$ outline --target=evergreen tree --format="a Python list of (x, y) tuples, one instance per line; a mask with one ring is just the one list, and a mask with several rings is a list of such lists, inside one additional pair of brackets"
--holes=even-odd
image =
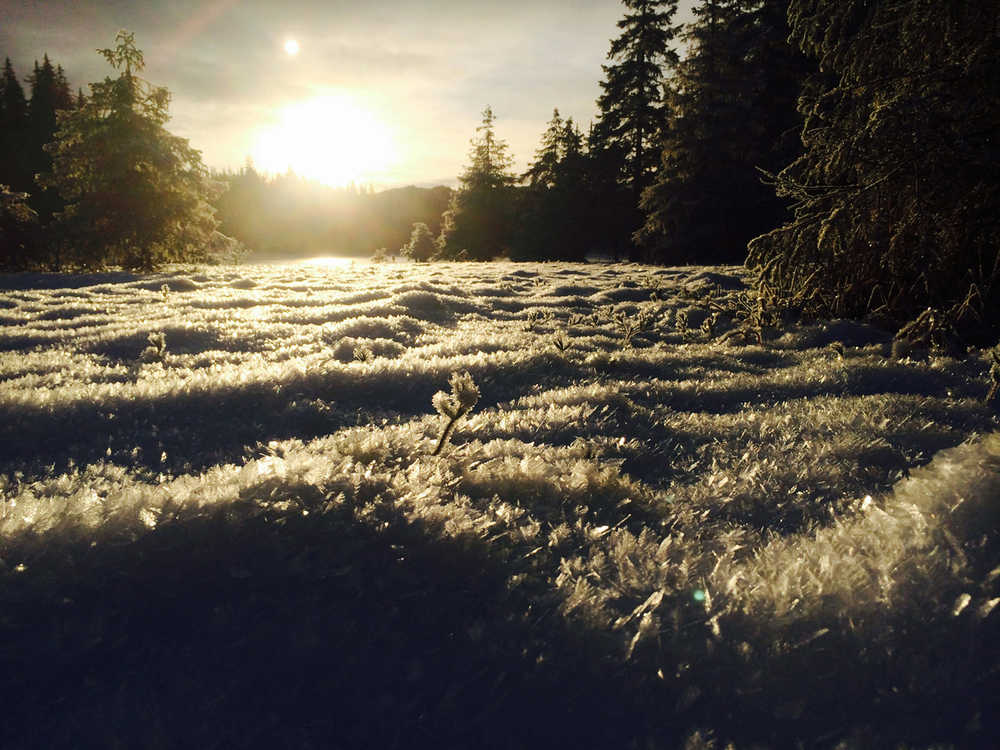
[(678, 30), (672, 21), (677, 9), (677, 0), (622, 0), (628, 11), (617, 25), (623, 33), (612, 41), (608, 55), (611, 64), (602, 66), (606, 78), (600, 84), (603, 92), (597, 101), (600, 111), (596, 132), (598, 144), (602, 150), (611, 150), (619, 160), (620, 179), (631, 188), (637, 206), (639, 196), (655, 171), (659, 160), (661, 131), (665, 121), (664, 86), (665, 73), (677, 63), (677, 55), (670, 45)]
[(587, 205), (586, 162), (582, 135), (571, 118), (563, 120), (556, 108), (543, 136), (534, 161), (522, 178), (529, 183), (519, 196), (517, 230), (515, 234), (513, 256), (518, 259), (543, 260), (547, 259), (582, 260), (589, 246)]
[(535, 155), (535, 159), (521, 178), (531, 187), (549, 188), (555, 184), (557, 170), (562, 157), (561, 147), (564, 136), (564, 127), (565, 123), (556, 107), (541, 140), (541, 144)]
[(29, 190), (32, 186), (33, 179), (28, 157), (28, 107), (23, 88), (17, 78), (10, 60), (6, 58), (0, 80), (0, 183), (8, 185), (16, 192)]
[(761, 288), (774, 304), (817, 315), (858, 316), (872, 311), (896, 325), (915, 318), (929, 307), (936, 308), (937, 330), (955, 327), (972, 339), (995, 340), (1000, 312), (1000, 185), (995, 176), (1000, 159), (1000, 45), (995, 2), (988, 0), (942, 3), (931, 0), (791, 0), (788, 15), (793, 38), (805, 52), (817, 58), (831, 79), (814, 81), (801, 99), (803, 154), (775, 178), (779, 194), (795, 200), (795, 220), (751, 242), (748, 265), (759, 272)]
[(9, 57), (6, 57), (2, 74), (0, 78), (0, 126), (6, 130), (15, 127), (23, 127), (27, 120), (27, 105), (23, 88), (18, 80)]
[(417, 222), (413, 224), (409, 243), (402, 248), (402, 255), (416, 261), (429, 261), (434, 254), (436, 249), (435, 240), (427, 224), (423, 222)]
[(98, 51), (120, 74), (91, 85), (91, 95), (82, 108), (62, 110), (55, 142), (47, 148), (53, 158), (52, 171), (39, 179), (44, 186), (57, 189), (68, 205), (57, 217), (56, 228), (62, 241), (58, 247), (72, 251), (72, 257), (55, 257), (56, 265), (68, 261), (81, 266), (95, 266), (110, 263), (143, 270), (151, 269), (164, 262), (199, 259), (217, 225), (210, 202), (216, 189), (210, 181), (199, 152), (163, 128), (168, 118), (169, 91), (150, 85), (135, 75), (145, 67), (142, 52), (135, 47), (133, 34), (121, 30), (116, 38), (116, 48)]
[(510, 171), (513, 161), (508, 145), (497, 137), (495, 131), (495, 116), (488, 105), (482, 114), (482, 122), (471, 142), (470, 163), (460, 178), (461, 187), (453, 195), (448, 209), (442, 217), (442, 230), (438, 241), (442, 257), (457, 258), (464, 250), (471, 259), (488, 260), (508, 250), (510, 244), (513, 202), (513, 186), (517, 179)]
[(57, 111), (69, 109), (73, 106), (72, 97), (62, 66), (54, 67), (46, 54), (40, 67), (36, 61), (33, 73), (29, 78), (30, 92), (31, 96), (28, 113), (28, 121), (33, 141), (37, 148), (40, 167), (47, 167), (50, 163), (50, 158), (44, 154), (43, 146), (51, 141), (57, 127)]
[(35, 264), (40, 241), (40, 235), (37, 215), (27, 204), (27, 193), (12, 191), (6, 185), (0, 184), (0, 269), (9, 270), (23, 270)]
[(631, 237), (641, 222), (640, 215), (633, 190), (621, 181), (623, 159), (618, 150), (608, 144), (593, 124), (586, 139), (586, 178), (585, 189), (587, 205), (588, 250), (599, 255), (608, 255), (619, 259), (635, 254), (636, 249)]
[(677, 66), (669, 98), (670, 117), (665, 131), (661, 165), (653, 184), (643, 194), (641, 205), (647, 218), (635, 238), (655, 261), (673, 263), (743, 263), (748, 241), (785, 220), (786, 207), (761, 180), (760, 169), (774, 172), (797, 155), (798, 143), (796, 136), (801, 120), (795, 105), (811, 63), (786, 40), (789, 32), (784, 14), (789, 0), (706, 0), (694, 10), (695, 20), (685, 29), (686, 57)]
[[(52, 167), (52, 158), (44, 146), (54, 140), (57, 124), (57, 112), (73, 108), (73, 103), (68, 84), (61, 66), (54, 67), (46, 54), (40, 67), (36, 60), (33, 72), (29, 77), (30, 93), (31, 97), (28, 110), (28, 140), (26, 157), (33, 181), (37, 175), (49, 172)], [(56, 212), (65, 207), (56, 191), (41, 189), (33, 183), (30, 190), (31, 194), (30, 203), (40, 216), (43, 225), (48, 223)]]

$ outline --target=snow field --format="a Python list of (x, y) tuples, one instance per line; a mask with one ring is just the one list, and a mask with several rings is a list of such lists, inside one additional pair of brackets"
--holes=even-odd
[[(837, 650), (874, 672), (885, 667), (864, 644), (905, 651), (907, 622), (950, 638), (957, 626), (994, 632), (1000, 581), (995, 541), (1000, 472), (996, 417), (982, 405), (987, 364), (980, 352), (963, 361), (933, 355), (921, 361), (887, 359), (890, 337), (872, 326), (841, 321), (770, 330), (764, 347), (749, 342), (738, 327), (739, 295), (747, 290), (742, 269), (555, 264), (359, 264), (334, 268), (312, 265), (171, 270), (154, 276), (0, 277), (0, 489), (0, 576), (33, 575), (47, 538), (123, 545), (229, 506), (234, 514), (321, 515), (337, 507), (376, 530), (391, 511), (432, 535), (479, 545), (508, 570), (509, 583), (566, 619), (605, 635), (613, 652), (656, 684), (669, 676), (678, 712), (731, 695), (717, 677), (729, 673), (771, 717), (799, 718), (826, 699), (792, 679), (773, 687), (773, 669), (798, 675)], [(482, 395), (439, 457), (429, 456), (444, 424), (430, 398), (458, 371), (469, 371)], [(914, 690), (918, 667), (895, 664), (883, 688)], [(625, 344), (612, 311), (655, 320)], [(150, 334), (164, 333), (167, 353), (158, 361), (139, 361)], [(715, 311), (723, 311), (710, 335), (699, 327)], [(849, 669), (837, 668), (830, 684), (850, 680)]]

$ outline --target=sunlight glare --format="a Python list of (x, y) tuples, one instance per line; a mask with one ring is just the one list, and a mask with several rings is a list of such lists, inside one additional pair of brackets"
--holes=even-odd
[(287, 39), (284, 45), (284, 49), (286, 53), (290, 56), (295, 56), (299, 53), (300, 49), (299, 43), (294, 39)]
[(356, 263), (363, 263), (367, 262), (367, 258), (363, 258), (339, 256), (319, 256), (305, 259), (298, 262), (299, 265), (315, 266), (328, 269), (345, 268), (352, 266)]
[(260, 131), (251, 155), (255, 163), (266, 172), (283, 173), (290, 169), (298, 175), (333, 186), (344, 186), (351, 182), (370, 181), (396, 159), (395, 145), (387, 127), (349, 96), (342, 93), (334, 93), (297, 103), (282, 110), (275, 125)]

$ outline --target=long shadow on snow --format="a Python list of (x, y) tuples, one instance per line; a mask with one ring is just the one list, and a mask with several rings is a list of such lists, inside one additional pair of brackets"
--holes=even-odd
[(478, 538), (449, 538), (419, 522), (409, 522), (388, 502), (362, 513), (345, 501), (318, 497), (266, 508), (252, 499), (209, 510), (184, 510), (137, 538), (110, 528), (8, 539), (4, 556), (25, 566), (0, 568), (0, 690), (6, 720), (0, 723), (0, 747), (255, 747), (421, 748), (629, 747), (651, 732), (677, 740), (662, 713), (641, 705), (653, 698), (630, 690), (625, 668), (596, 634), (567, 624), (555, 611), (553, 596), (535, 596), (509, 584), (499, 554)]
[[(747, 404), (758, 405), (771, 405), (796, 399), (811, 398), (822, 396), (859, 396), (883, 394), (915, 395), (937, 398), (953, 397), (982, 399), (986, 389), (980, 383), (971, 383), (966, 378), (948, 373), (914, 370), (901, 365), (888, 365), (882, 368), (866, 368), (865, 372), (852, 371), (842, 380), (837, 380), (749, 384), (745, 386), (728, 384), (713, 391), (713, 382), (674, 385), (668, 382), (661, 385), (658, 394), (662, 403), (679, 411), (705, 412), (723, 414), (738, 412)], [(622, 375), (627, 377), (631, 371), (627, 367), (620, 370)]]
[[(80, 401), (63, 410), (27, 409), (9, 415), (0, 425), (0, 471), (22, 470), (27, 475), (45, 475), (101, 460), (154, 472), (183, 473), (195, 472), (216, 464), (239, 462), (256, 444), (292, 438), (307, 440), (347, 427), (390, 419), (405, 419), (421, 414), (434, 414), (430, 399), (437, 390), (447, 389), (447, 374), (420, 373), (393, 381), (359, 375), (344, 384), (309, 374), (293, 382), (244, 384), (223, 391), (191, 392), (145, 400), (121, 401), (112, 408)], [(521, 395), (536, 383), (546, 382), (558, 388), (580, 378), (582, 371), (552, 370), (550, 356), (543, 353), (526, 365), (470, 368), (482, 393), (478, 408), (487, 408)]]
[[(774, 746), (834, 746), (843, 735), (861, 736), (860, 746), (896, 746), (900, 740), (954, 740), (979, 707), (987, 724), (997, 675), (966, 668), (962, 622), (894, 623), (883, 643), (869, 644), (848, 633), (832, 633), (806, 650), (795, 643), (809, 634), (776, 623), (759, 642), (761, 624), (724, 617), (722, 641), (663, 628), (662, 651), (639, 649), (632, 668), (624, 667), (607, 637), (562, 620), (545, 585), (510, 586), (502, 550), (477, 538), (448, 538), (429, 525), (407, 521), (396, 507), (384, 502), (366, 510), (318, 496), (280, 506), (244, 501), (220, 508), (184, 511), (137, 538), (113, 528), (7, 539), (4, 558), (23, 564), (0, 569), (0, 697), (6, 710), (0, 740), (3, 748), (124, 747), (378, 748), (679, 747), (688, 728), (710, 726), (738, 740), (764, 740)], [(995, 625), (979, 644), (984, 666), (997, 654)], [(931, 681), (921, 680), (922, 659), (937, 659)], [(895, 632), (918, 651), (897, 654)], [(746, 637), (755, 645), (752, 657), (737, 643)]]

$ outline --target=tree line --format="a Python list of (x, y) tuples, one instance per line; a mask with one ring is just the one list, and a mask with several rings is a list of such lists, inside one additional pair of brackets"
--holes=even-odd
[(166, 130), (169, 91), (139, 78), (145, 62), (132, 34), (123, 31), (117, 35), (114, 48), (98, 50), (117, 74), (90, 86), (90, 95), (72, 94), (64, 70), (45, 57), (30, 76), (27, 97), (8, 57), (0, 81), (0, 270), (68, 270), (116, 265), (145, 271), (171, 261), (206, 261), (231, 258), (235, 249), (252, 250), (256, 257), (276, 259), (318, 254), (369, 255), (374, 247), (397, 248), (407, 242), (412, 222), (423, 221), (436, 228), (452, 191), (447, 187), (394, 189), (376, 193), (368, 187), (330, 188), (289, 173), (272, 176), (261, 175), (250, 163), (236, 171), (209, 172), (195, 149)]
[(133, 33), (119, 31), (113, 47), (97, 50), (118, 75), (90, 84), (88, 95), (71, 96), (64, 72), (46, 58), (30, 77), (31, 98), (27, 101), (8, 58), (5, 65), (0, 94), (0, 135), (2, 151), (0, 179), (0, 267), (10, 269), (69, 270), (113, 265), (147, 271), (170, 261), (207, 259), (218, 224), (213, 204), (224, 188), (210, 177), (198, 151), (166, 130), (170, 92), (141, 78), (144, 55), (135, 45)]
[(412, 223), (423, 222), (437, 230), (441, 215), (447, 206), (451, 191), (448, 187), (421, 188), (410, 186), (376, 192), (369, 187), (351, 184), (340, 189), (316, 183), (290, 172), (277, 175), (262, 175), (250, 160), (239, 170), (212, 173), (214, 178), (228, 187), (215, 203), (222, 233), (237, 238), (253, 251), (253, 258), (264, 259), (298, 258), (314, 255), (338, 255), (369, 256), (375, 248), (397, 249), (408, 241)]
[[(662, 264), (744, 262), (755, 272), (758, 290), (771, 315), (872, 316), (892, 327), (919, 320), (932, 340), (995, 338), (1000, 307), (1000, 189), (995, 175), (1000, 137), (1000, 33), (992, 0), (939, 3), (934, 0), (700, 0), (689, 24), (677, 22), (677, 0), (622, 0), (625, 10), (604, 65), (598, 116), (585, 130), (555, 109), (527, 171), (518, 175), (492, 109), (486, 107), (457, 190), (424, 203), (408, 243), (398, 229), (377, 238), (350, 234), (348, 218), (331, 220), (336, 211), (298, 205), (303, 244), (350, 235), (349, 243), (397, 243), (413, 258), (579, 260), (595, 255)], [(143, 62), (130, 34), (120, 33), (114, 49), (99, 50), (118, 74), (73, 97), (62, 70), (45, 59), (31, 75), (28, 101), (7, 60), (0, 86), (0, 266), (64, 268), (115, 264), (137, 268), (202, 257), (221, 217), (231, 233), (268, 247), (281, 240), (257, 219), (282, 216), (276, 206), (296, 191), (294, 179), (262, 178), (251, 169), (224, 175), (208, 174), (197, 151), (164, 130), (169, 93), (138, 78)], [(339, 196), (345, 217), (360, 206), (361, 196)]]
[(53, 64), (46, 54), (41, 65), (36, 60), (28, 81), (30, 100), (26, 95), (9, 58), (5, 59), (0, 82), (0, 254), (0, 262), (7, 267), (18, 267), (26, 264), (25, 254), (34, 255), (37, 243), (36, 231), (39, 218), (47, 222), (62, 205), (58, 195), (35, 184), (35, 175), (51, 171), (52, 161), (44, 146), (54, 140), (58, 111), (68, 110), (79, 105), (79, 100), (74, 101), (63, 67)]
[(694, 20), (683, 26), (676, 21), (678, 0), (624, 0), (625, 14), (617, 24), (621, 34), (611, 41), (598, 101), (599, 115), (585, 132), (555, 109), (526, 173), (513, 174), (508, 146), (496, 135), (496, 116), (488, 106), (473, 142), (469, 162), (437, 240), (441, 257), (453, 257), (460, 251), (480, 260), (501, 253), (516, 259), (580, 260), (595, 255), (662, 264), (744, 262), (747, 241), (781, 223), (787, 215), (787, 202), (761, 181), (761, 170), (777, 172), (798, 155), (801, 120), (796, 104), (813, 63), (789, 40), (788, 0), (705, 0), (694, 9)]
[(1000, 152), (1000, 28), (992, 0), (939, 3), (932, 0), (701, 0), (689, 24), (676, 23), (677, 0), (622, 0), (626, 10), (604, 66), (598, 117), (586, 134), (555, 110), (528, 171), (514, 175), (508, 147), (497, 135), (493, 110), (487, 107), (471, 148), (469, 163), (434, 241), (421, 255), (442, 258), (582, 259), (594, 254), (660, 264), (745, 263), (755, 272), (758, 290), (771, 315), (868, 316), (892, 328), (920, 320), (920, 335), (937, 343), (996, 340), (1000, 318)]

